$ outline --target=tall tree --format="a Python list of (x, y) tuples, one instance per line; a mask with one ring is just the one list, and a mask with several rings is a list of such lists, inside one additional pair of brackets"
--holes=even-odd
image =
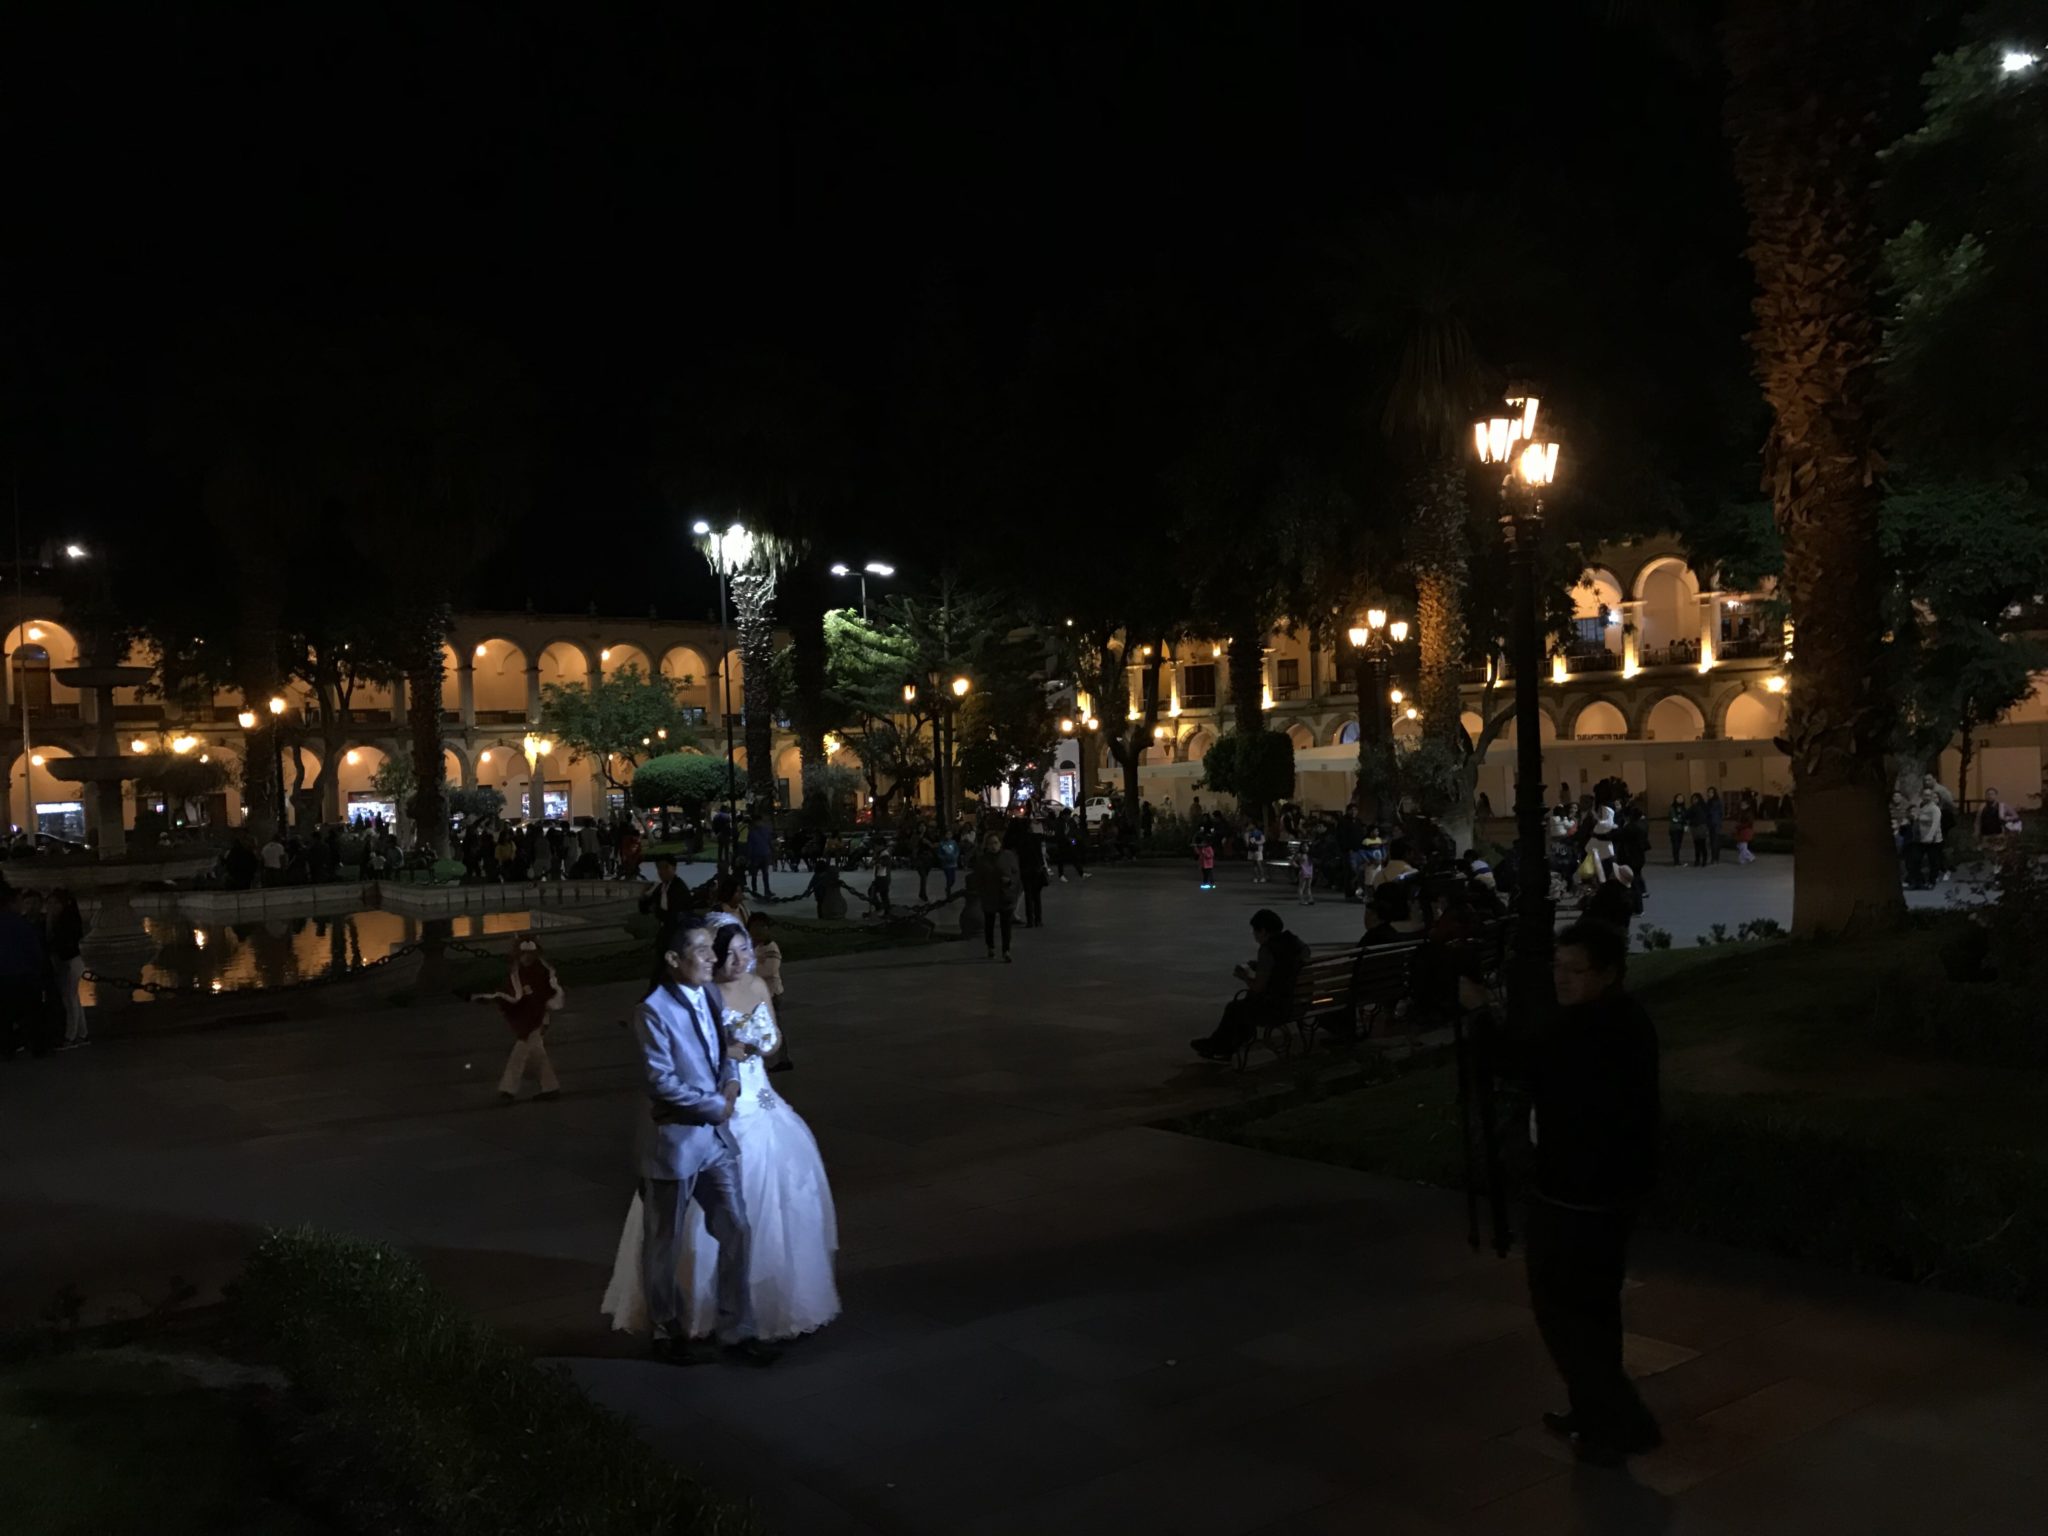
[(698, 746), (697, 734), (688, 726), (679, 680), (658, 674), (650, 676), (628, 663), (592, 687), (579, 683), (544, 685), (540, 721), (541, 729), (577, 757), (589, 759), (611, 790), (624, 793), (636, 765), (653, 756)]
[(1749, 223), (1748, 253), (1756, 281), (1751, 343), (1771, 422), (1764, 450), (1764, 475), (1784, 549), (1784, 588), (1794, 632), (1795, 664), (1788, 737), (1797, 811), (1794, 932), (1809, 936), (1897, 922), (1905, 910), (1889, 831), (1885, 761), (1896, 713), (1884, 679), (1877, 386), (1881, 236), (1874, 204), (1885, 101), (1894, 75), (1889, 32), (1860, 0), (1730, 0), (1721, 40), (1730, 78), (1725, 120)]
[(1383, 396), (1377, 426), (1397, 465), (1405, 553), (1415, 587), (1419, 668), (1417, 694), (1424, 735), (1455, 744), (1459, 736), (1460, 690), (1468, 646), (1463, 590), (1471, 557), (1468, 534), (1471, 424), (1489, 399), (1491, 377), (1473, 340), (1474, 319), (1499, 301), (1504, 285), (1519, 270), (1502, 238), (1499, 214), (1467, 201), (1440, 199), (1408, 207), (1386, 226), (1369, 230), (1362, 239), (1364, 258), (1341, 316), (1346, 330), (1374, 345), (1382, 360)]

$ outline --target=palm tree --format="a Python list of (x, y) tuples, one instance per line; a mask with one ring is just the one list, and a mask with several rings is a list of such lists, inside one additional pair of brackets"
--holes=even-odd
[(1794, 931), (1805, 936), (1896, 922), (1904, 909), (1887, 822), (1886, 758), (1896, 711), (1883, 679), (1876, 386), (1881, 337), (1878, 297), (1883, 246), (1873, 206), (1881, 145), (1880, 111), (1893, 77), (1889, 32), (1861, 0), (1731, 0), (1720, 37), (1731, 81), (1724, 116), (1749, 225), (1749, 256), (1757, 284), (1751, 345), (1771, 418), (1763, 469), (1784, 551), (1783, 583), (1796, 646), (1796, 684), (1787, 734), (1797, 808)]
[(748, 798), (757, 805), (774, 804), (773, 745), (773, 670), (776, 645), (773, 610), (779, 577), (795, 556), (793, 544), (770, 533), (754, 532), (728, 572), (742, 674), (744, 733)]
[(1424, 733), (1454, 744), (1459, 740), (1460, 688), (1466, 657), (1467, 626), (1463, 595), (1469, 567), (1468, 445), (1471, 423), (1489, 396), (1490, 379), (1472, 339), (1473, 321), (1499, 299), (1503, 274), (1515, 272), (1517, 263), (1503, 259), (1504, 237), (1499, 216), (1466, 202), (1436, 201), (1412, 207), (1389, 226), (1370, 231), (1367, 260), (1344, 318), (1347, 331), (1379, 341), (1394, 358), (1378, 425), (1399, 469), (1404, 551), (1417, 590), (1418, 702)]

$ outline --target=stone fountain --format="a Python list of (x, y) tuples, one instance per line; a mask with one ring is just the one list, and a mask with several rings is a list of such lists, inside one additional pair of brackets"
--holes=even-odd
[(55, 780), (90, 786), (96, 840), (94, 858), (38, 861), (32, 878), (37, 886), (66, 888), (97, 897), (97, 910), (82, 948), (88, 965), (97, 972), (132, 976), (154, 955), (154, 946), (129, 899), (139, 884), (194, 876), (208, 870), (216, 860), (210, 851), (172, 855), (153, 850), (137, 858), (128, 855), (123, 813), (122, 782), (136, 777), (137, 760), (118, 754), (113, 690), (147, 683), (154, 670), (148, 666), (86, 664), (54, 670), (53, 675), (92, 700), (91, 718), (97, 726), (92, 754), (48, 760), (42, 770)]

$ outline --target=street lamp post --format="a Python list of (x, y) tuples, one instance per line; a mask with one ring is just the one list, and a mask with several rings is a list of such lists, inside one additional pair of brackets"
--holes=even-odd
[(1373, 759), (1378, 758), (1374, 821), (1385, 822), (1385, 788), (1391, 783), (1394, 754), (1392, 705), (1397, 701), (1390, 689), (1389, 676), (1394, 647), (1406, 641), (1409, 627), (1405, 620), (1389, 621), (1385, 608), (1368, 609), (1365, 624), (1349, 627), (1348, 638), (1361, 659), (1359, 675), (1359, 769), (1362, 783), (1372, 771)]
[(1536, 596), (1538, 549), (1543, 520), (1542, 490), (1554, 480), (1559, 445), (1534, 441), (1538, 399), (1528, 396), (1507, 401), (1521, 411), (1517, 417), (1495, 417), (1474, 427), (1480, 462), (1501, 468), (1502, 523), (1511, 558), (1511, 662), (1514, 674), (1517, 759), (1516, 801), (1518, 874), (1517, 925), (1509, 983), (1510, 1006), (1525, 1029), (1551, 1001), (1550, 962), (1553, 938), (1540, 723), (1538, 659), (1540, 644)]
[(538, 763), (552, 753), (554, 745), (551, 739), (527, 732), (522, 741), (522, 751), (529, 766), (528, 801), (528, 819), (537, 827), (544, 819), (544, 782), (540, 776)]
[(837, 577), (858, 577), (860, 586), (861, 617), (864, 623), (869, 619), (867, 584), (867, 576), (871, 574), (880, 579), (892, 577), (895, 573), (893, 565), (878, 561), (869, 561), (858, 572), (843, 563), (836, 563), (830, 567), (831, 574)]
[(267, 706), (271, 721), (270, 725), (275, 765), (275, 800), (280, 834), (290, 826), (290, 820), (284, 766), (283, 718), (287, 708), (287, 702), (281, 695), (272, 695)]
[(727, 584), (734, 559), (744, 560), (752, 542), (751, 536), (741, 524), (734, 522), (722, 533), (715, 533), (705, 521), (697, 521), (692, 531), (706, 540), (712, 554), (712, 563), (718, 579), (721, 646), (720, 674), (727, 766), (727, 814), (735, 836), (738, 830), (734, 788), (736, 771), (730, 690), (731, 643), (728, 629)]

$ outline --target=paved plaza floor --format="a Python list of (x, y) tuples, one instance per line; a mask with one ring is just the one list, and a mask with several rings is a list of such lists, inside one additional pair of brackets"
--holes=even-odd
[[(579, 1378), (707, 1480), (754, 1496), (779, 1532), (1632, 1532), (1994, 1536), (2038, 1529), (2048, 1494), (2048, 1330), (2039, 1318), (1661, 1238), (1644, 1244), (1629, 1297), (1630, 1357), (1671, 1441), (1627, 1476), (1578, 1470), (1537, 1425), (1559, 1396), (1530, 1322), (1518, 1263), (1467, 1251), (1457, 1196), (1156, 1130), (1151, 1121), (1243, 1092), (1232, 1073), (1192, 1061), (1184, 1040), (1210, 1025), (1262, 893), (1238, 880), (1200, 894), (1191, 870), (1116, 870), (1048, 891), (1046, 930), (1019, 934), (1015, 965), (960, 942), (793, 965), (785, 1019), (800, 1070), (777, 1081), (816, 1130), (839, 1196), (845, 1318), (767, 1371), (656, 1368), (606, 1330), (596, 1309), (630, 1191), (627, 1149), (640, 1102), (622, 1030), (630, 987), (579, 991), (553, 1035), (565, 1098), (502, 1109), (492, 1092), (506, 1037), (491, 1011), (448, 1004), (393, 1010), (330, 999), (325, 1013), (290, 1020), (137, 1033), (0, 1074), (0, 1317), (35, 1312), (67, 1281), (94, 1300), (149, 1304), (180, 1278), (216, 1287), (257, 1225), (306, 1221), (406, 1243), (463, 1299)], [(1761, 901), (1790, 881), (1769, 863), (1653, 882), (1653, 916), (1729, 889), (1725, 922), (1778, 913)], [(1359, 909), (1330, 902), (1284, 912), (1311, 941), (1350, 937)]]

